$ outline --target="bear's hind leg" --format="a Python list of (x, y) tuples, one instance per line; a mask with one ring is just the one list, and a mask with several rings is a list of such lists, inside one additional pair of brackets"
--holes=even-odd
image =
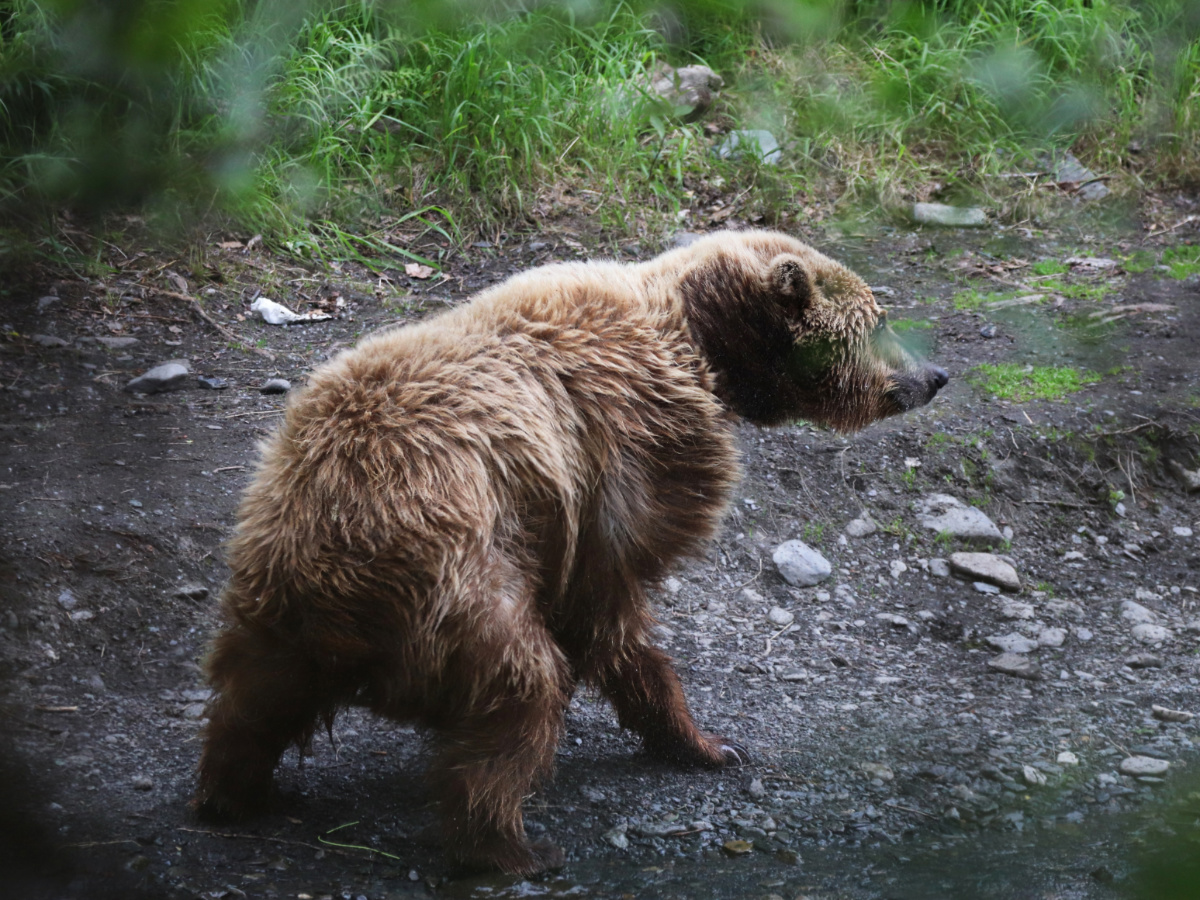
[(332, 710), (332, 703), (320, 693), (317, 666), (294, 649), (268, 635), (234, 625), (218, 635), (206, 666), (214, 692), (209, 704), (204, 747), (199, 766), (199, 782), (194, 805), (201, 817), (219, 820), (241, 819), (264, 810), (268, 803), (274, 769), (288, 744), (306, 744), (319, 717)]
[(526, 623), (503, 640), (467, 648), (452, 664), (461, 697), (437, 726), (439, 755), (433, 774), (436, 794), (441, 800), (447, 853), (456, 862), (471, 869), (499, 869), (512, 874), (528, 875), (562, 866), (563, 852), (548, 842), (530, 844), (525, 837), (521, 805), (538, 780), (550, 772), (563, 726), (564, 710), (571, 694), (566, 665), (543, 626)]
[(722, 737), (700, 731), (693, 721), (679, 680), (666, 654), (651, 645), (643, 644), (627, 650), (599, 673), (598, 680), (602, 691), (614, 705), (621, 725), (642, 735), (646, 751), (658, 757), (686, 764), (714, 766), (738, 765), (749, 762), (749, 754), (743, 747)]

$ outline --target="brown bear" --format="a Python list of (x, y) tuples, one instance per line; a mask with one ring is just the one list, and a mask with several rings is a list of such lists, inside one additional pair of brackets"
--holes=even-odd
[(713, 535), (740, 471), (732, 425), (738, 417), (766, 426), (802, 418), (848, 430), (929, 402), (948, 376), (902, 349), (865, 283), (842, 265), (780, 232), (721, 232), (638, 265), (605, 262), (554, 264), (518, 275), (434, 319), (376, 334), (317, 369), (291, 401), (241, 505), (227, 557), (233, 574), (221, 600), (225, 622), (206, 663), (213, 689), (195, 804), (203, 815), (236, 819), (264, 808), (280, 754), (349, 704), (429, 727), (436, 737), (434, 779), (451, 858), (469, 865), (525, 874), (562, 864), (562, 853), (550, 843), (530, 844), (523, 831), (521, 801), (551, 768), (570, 696), (579, 682), (595, 686), (613, 703), (621, 725), (639, 733), (648, 752), (683, 764), (721, 766), (748, 758), (739, 745), (696, 728), (669, 658), (653, 645), (646, 588)]

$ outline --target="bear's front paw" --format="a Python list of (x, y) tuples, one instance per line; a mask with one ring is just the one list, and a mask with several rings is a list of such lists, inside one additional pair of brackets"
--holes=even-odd
[(751, 761), (751, 756), (748, 750), (742, 745), (735, 742), (717, 738), (717, 748), (724, 756), (724, 766), (737, 767), (748, 765)]

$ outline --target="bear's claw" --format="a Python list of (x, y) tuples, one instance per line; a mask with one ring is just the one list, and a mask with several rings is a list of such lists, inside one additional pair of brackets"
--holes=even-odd
[(718, 744), (718, 748), (725, 758), (725, 764), (728, 766), (741, 766), (748, 765), (751, 761), (751, 756), (748, 750), (743, 746), (735, 742), (728, 741)]

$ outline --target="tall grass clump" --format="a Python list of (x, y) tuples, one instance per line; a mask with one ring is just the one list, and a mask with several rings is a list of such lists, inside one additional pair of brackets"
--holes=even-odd
[[(1024, 171), (1047, 169), (1045, 160), (1072, 150), (1119, 189), (1200, 179), (1200, 5), (1186, 0), (787, 0), (524, 2), (520, 0), (257, 0), (123, 0), (8, 0), (0, 27), (0, 212), (9, 236), (45, 233), (61, 210), (98, 214), (120, 208), (148, 210), (168, 222), (208, 221), (213, 215), (300, 251), (393, 253), (414, 227), (464, 236), (526, 226), (566, 211), (589, 228), (630, 235), (654, 229), (716, 192), (735, 195), (739, 216), (769, 223), (851, 202), (895, 207), (901, 200), (987, 196), (1003, 202)], [(727, 84), (705, 124), (683, 124), (646, 92), (647, 75), (661, 61), (709, 63)], [(784, 147), (778, 165), (713, 157), (719, 132), (766, 127)]]
[(280, 136), (263, 153), (246, 213), (277, 225), (309, 214), (343, 216), (390, 208), (419, 208), (431, 205), (454, 210), (460, 220), (492, 225), (531, 214), (538, 201), (564, 187), (582, 188), (610, 198), (619, 211), (632, 196), (672, 196), (697, 145), (695, 132), (680, 128), (655, 136), (656, 109), (638, 86), (645, 70), (664, 49), (663, 39), (627, 6), (617, 5), (611, 14), (584, 26), (552, 10), (417, 34), (362, 6), (334, 10), (305, 23), (264, 90), (266, 112)]
[(1136, 172), (1152, 181), (1199, 177), (1197, 104), (1200, 97), (1200, 6), (1181, 0), (990, 0), (944, 0), (924, 3), (859, 2), (827, 6), (827, 25), (816, 40), (805, 42), (798, 28), (760, 58), (743, 60), (738, 81), (750, 90), (740, 98), (739, 118), (759, 118), (785, 131), (802, 154), (795, 167), (830, 173), (849, 196), (883, 200), (922, 198), (922, 191), (959, 188), (976, 193), (1000, 188), (985, 176), (1028, 169), (1043, 154), (1074, 150), (1102, 168)]

